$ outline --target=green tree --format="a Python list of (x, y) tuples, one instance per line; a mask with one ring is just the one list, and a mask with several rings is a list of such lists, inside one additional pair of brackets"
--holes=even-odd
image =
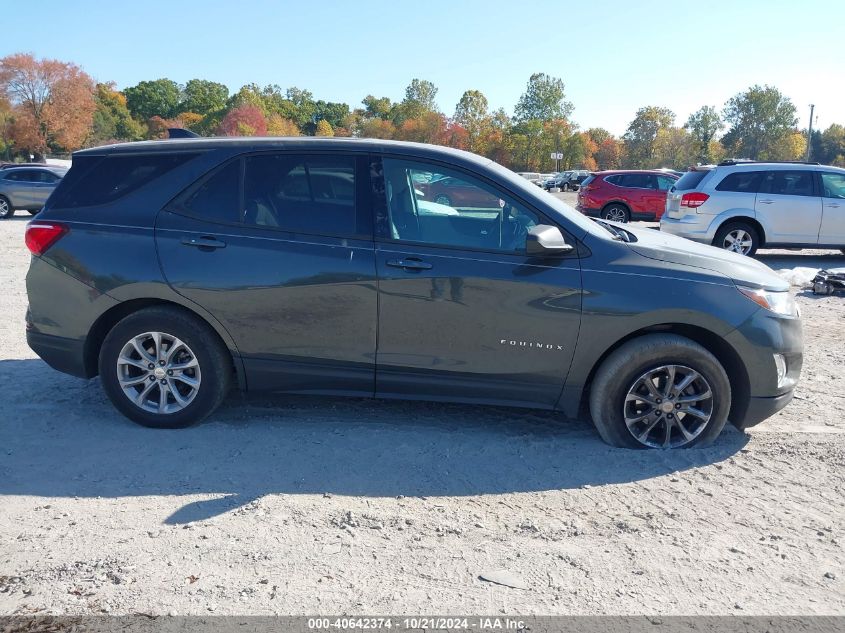
[(822, 155), (816, 155), (814, 159), (827, 164), (834, 164), (840, 166), (845, 166), (845, 126), (838, 124), (831, 124), (820, 136), (820, 143), (822, 150)]
[(695, 144), (695, 159), (701, 163), (712, 163), (714, 158), (710, 150), (712, 142), (718, 132), (724, 128), (724, 124), (717, 110), (711, 106), (704, 106), (690, 115), (684, 126), (692, 136)]
[(144, 130), (142, 125), (132, 118), (127, 107), (126, 97), (115, 89), (113, 84), (97, 83), (95, 93), (96, 109), (94, 113), (91, 135), (88, 142), (95, 145), (115, 140), (124, 141), (131, 141), (143, 139)]
[(438, 90), (432, 82), (425, 80), (414, 78), (406, 88), (405, 93), (405, 97), (401, 103), (394, 109), (394, 121), (399, 127), (405, 121), (409, 119), (419, 119), (424, 115), (431, 112), (437, 112), (435, 98)]
[(395, 106), (388, 97), (377, 98), (372, 95), (367, 95), (362, 102), (365, 108), (363, 113), (365, 117), (372, 118), (379, 118), (385, 120), (391, 120)]
[(735, 156), (754, 159), (771, 159), (779, 146), (783, 144), (784, 138), (793, 132), (797, 122), (796, 109), (790, 100), (773, 87), (755, 85), (744, 92), (736, 95), (727, 102), (723, 112), (724, 119), (731, 126), (722, 139), (723, 146)]
[(565, 85), (561, 79), (549, 76), (543, 73), (535, 73), (530, 76), (526, 90), (521, 96), (515, 108), (515, 119), (519, 124), (530, 120), (549, 121), (555, 119), (565, 119), (569, 117), (573, 109), (572, 104), (565, 100)]
[(488, 109), (488, 102), (485, 96), (479, 90), (466, 90), (456, 106), (454, 121), (465, 129), (467, 133), (467, 149), (472, 152), (483, 153), (485, 146), (485, 139), (488, 130), (492, 124)]
[(639, 109), (622, 138), (625, 144), (626, 166), (634, 168), (657, 168), (655, 152), (657, 138), (661, 130), (666, 130), (674, 124), (675, 114), (669, 109), (655, 106), (648, 106)]
[(593, 142), (600, 146), (606, 141), (614, 138), (612, 134), (607, 130), (603, 128), (590, 128), (585, 132), (589, 135)]
[(181, 87), (175, 82), (168, 79), (160, 79), (151, 81), (143, 81), (136, 85), (124, 90), (129, 111), (135, 118), (144, 121), (154, 116), (159, 116), (163, 118), (171, 118), (178, 114), (182, 96)]
[(183, 90), (182, 101), (179, 107), (181, 112), (193, 112), (204, 116), (224, 109), (229, 96), (229, 89), (223, 84), (201, 79), (192, 79), (187, 82)]
[(344, 122), (350, 113), (350, 109), (348, 105), (344, 103), (328, 102), (321, 100), (315, 102), (314, 113), (314, 117), (316, 121), (325, 120), (334, 128), (342, 127)]

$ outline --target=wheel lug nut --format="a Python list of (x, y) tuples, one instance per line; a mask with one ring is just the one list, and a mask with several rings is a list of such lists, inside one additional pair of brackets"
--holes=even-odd
[(160, 382), (160, 384), (164, 385), (168, 382), (164, 379), (161, 379)]
[(164, 366), (165, 365), (165, 361), (164, 360), (160, 360), (159, 363), (160, 366)]
[(656, 400), (657, 404), (661, 404), (662, 402), (663, 401), (659, 398)]
[(673, 419), (674, 415), (670, 413), (666, 416), (670, 419)]
[(169, 376), (173, 376), (173, 370), (168, 370), (167, 373)]
[(154, 370), (154, 365), (155, 364), (151, 363), (148, 365), (148, 369), (152, 370), (153, 368)]
[(152, 381), (156, 380), (155, 379), (155, 377), (151, 375), (150, 377), (149, 375), (149, 380)]
[(681, 404), (680, 403), (676, 403), (675, 407), (676, 409), (680, 409), (681, 408)]

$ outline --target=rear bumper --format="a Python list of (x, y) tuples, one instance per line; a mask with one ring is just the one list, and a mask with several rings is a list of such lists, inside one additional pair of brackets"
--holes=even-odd
[(713, 223), (708, 220), (713, 216), (705, 216), (697, 214), (685, 216), (681, 218), (672, 218), (664, 214), (660, 219), (660, 230), (663, 232), (706, 244), (712, 244), (715, 234), (715, 229), (710, 230)]
[(91, 377), (86, 371), (84, 359), (84, 341), (45, 334), (29, 329), (26, 334), (29, 347), (52, 368), (71, 375), (86, 379)]

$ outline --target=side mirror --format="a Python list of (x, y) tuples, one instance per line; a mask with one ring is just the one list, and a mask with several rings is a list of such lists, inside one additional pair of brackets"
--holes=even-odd
[(526, 240), (526, 251), (527, 255), (540, 257), (554, 255), (564, 254), (572, 252), (574, 247), (566, 242), (561, 232), (557, 227), (549, 225), (536, 225), (529, 230)]

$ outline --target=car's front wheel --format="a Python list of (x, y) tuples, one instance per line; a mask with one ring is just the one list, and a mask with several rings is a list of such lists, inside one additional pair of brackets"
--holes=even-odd
[(625, 223), (629, 222), (630, 218), (630, 214), (628, 210), (624, 205), (618, 204), (610, 204), (602, 210), (601, 215), (602, 218), (607, 220)]
[(595, 375), (590, 392), (590, 410), (595, 425), (602, 438), (612, 446), (632, 448), (684, 448), (708, 443), (717, 437), (725, 425), (731, 404), (731, 388), (726, 372), (717, 359), (702, 346), (687, 338), (672, 334), (651, 334), (628, 341), (608, 356)]
[(99, 371), (104, 389), (115, 407), (128, 418), (142, 425), (157, 428), (181, 428), (201, 421), (216, 409), (230, 390), (233, 374), (231, 356), (217, 336), (205, 322), (182, 310), (170, 307), (152, 307), (131, 314), (116, 324), (105, 338), (99, 355)]
[(6, 219), (10, 218), (14, 216), (15, 210), (8, 198), (4, 196), (0, 196), (0, 219)]

